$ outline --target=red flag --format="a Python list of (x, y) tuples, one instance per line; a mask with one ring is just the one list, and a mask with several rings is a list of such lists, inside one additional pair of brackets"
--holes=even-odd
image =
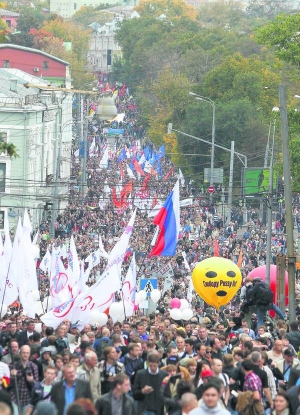
[(168, 180), (170, 176), (171, 176), (174, 171), (175, 166), (174, 165), (171, 169), (166, 175), (163, 180), (164, 181)]
[(132, 185), (133, 181), (132, 180), (130, 181), (122, 188), (121, 193), (121, 199), (122, 205), (125, 202), (127, 201), (123, 199), (126, 199), (128, 195), (132, 192)]
[(214, 256), (219, 257), (220, 257), (220, 254), (218, 242), (216, 238), (214, 240)]
[(143, 183), (142, 186), (140, 190), (142, 191), (146, 191), (147, 189), (148, 183), (150, 179), (151, 175), (152, 174), (148, 174), (144, 180), (143, 179)]
[(134, 159), (133, 164), (136, 172), (138, 172), (141, 176), (145, 176), (145, 174), (142, 169), (140, 165), (139, 164), (136, 159)]
[(121, 208), (122, 206), (122, 201), (118, 200), (116, 193), (116, 188), (112, 188), (112, 199), (113, 203), (116, 208)]

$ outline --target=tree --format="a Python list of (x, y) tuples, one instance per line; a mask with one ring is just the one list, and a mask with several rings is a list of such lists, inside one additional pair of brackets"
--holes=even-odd
[(99, 23), (97, 24), (103, 25), (106, 23), (110, 22), (114, 19), (114, 15), (113, 14), (101, 9), (104, 9), (108, 7), (111, 7), (111, 5), (107, 5), (103, 4), (101, 8), (99, 7), (95, 8), (91, 6), (82, 6), (72, 17), (72, 21), (86, 28), (91, 24), (94, 22)]
[(185, 1), (181, 0), (141, 0), (136, 8), (135, 8), (138, 13), (144, 17), (157, 18), (162, 15), (166, 15), (166, 22), (168, 21), (172, 23), (177, 20), (196, 20), (197, 14), (196, 9), (192, 6), (187, 5)]
[(2, 153), (6, 153), (11, 157), (17, 158), (19, 157), (16, 146), (12, 143), (10, 143), (0, 142), (0, 154)]
[(289, 0), (250, 0), (248, 5), (246, 9), (247, 16), (251, 18), (263, 18), (265, 17), (269, 19), (274, 19), (278, 15), (282, 13), (291, 11), (290, 2)]
[(256, 30), (255, 37), (259, 43), (267, 45), (268, 48), (272, 48), (275, 52), (276, 56), (285, 61), (293, 64), (299, 66), (300, 62), (300, 34), (299, 30), (300, 24), (300, 14), (297, 13), (289, 16), (282, 14), (276, 17), (275, 20), (266, 25), (261, 28)]

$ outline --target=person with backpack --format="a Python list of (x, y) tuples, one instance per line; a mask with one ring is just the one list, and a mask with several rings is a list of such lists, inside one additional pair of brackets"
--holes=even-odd
[(104, 359), (104, 349), (108, 347), (112, 347), (113, 345), (113, 343), (111, 339), (110, 338), (110, 333), (109, 329), (105, 328), (102, 331), (102, 337), (94, 342), (94, 346), (93, 346), (96, 352), (98, 359), (99, 362)]
[(273, 302), (273, 293), (269, 286), (258, 277), (257, 277), (252, 280), (253, 286), (251, 289), (246, 291), (246, 304), (250, 306), (255, 304), (256, 308), (256, 312), (258, 318), (257, 327), (264, 325), (264, 321), (266, 313), (270, 310), (274, 310), (277, 315), (282, 319), (284, 319), (284, 314)]

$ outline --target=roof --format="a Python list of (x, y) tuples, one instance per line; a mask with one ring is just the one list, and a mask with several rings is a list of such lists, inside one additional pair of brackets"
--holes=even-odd
[[(0, 97), (15, 98), (23, 98), (28, 95), (35, 95), (39, 93), (38, 89), (31, 87), (28, 88), (23, 85), (28, 83), (28, 76), (30, 76), (31, 81), (33, 81), (42, 85), (47, 85), (47, 82), (41, 82), (41, 78), (32, 77), (24, 72), (20, 70), (0, 68)], [(10, 81), (14, 80), (16, 81), (16, 92), (9, 90), (11, 89), (11, 85)]]
[(11, 44), (0, 44), (0, 49), (4, 49), (6, 48), (20, 50), (33, 53), (36, 53), (52, 59), (65, 65), (66, 66), (70, 66), (70, 63), (58, 58), (43, 51), (36, 49), (22, 46)]
[(7, 16), (12, 17), (19, 17), (20, 15), (19, 13), (10, 11), (5, 9), (0, 8), (0, 15), (3, 17)]

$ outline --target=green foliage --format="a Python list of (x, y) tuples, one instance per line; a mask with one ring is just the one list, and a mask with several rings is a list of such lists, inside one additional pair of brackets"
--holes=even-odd
[(73, 15), (71, 20), (76, 23), (86, 28), (91, 24), (95, 22), (101, 25), (103, 25), (113, 20), (114, 16), (113, 13), (106, 12), (104, 8), (112, 7), (112, 5), (104, 4), (95, 8), (91, 6), (83, 6)]
[(289, 15), (281, 14), (275, 18), (275, 20), (256, 31), (256, 38), (258, 42), (264, 44), (269, 48), (273, 48), (277, 57), (285, 61), (299, 66), (300, 62), (300, 38), (299, 34), (300, 20), (300, 14)]
[(16, 146), (14, 144), (10, 143), (8, 143), (0, 142), (0, 154), (3, 153), (7, 152), (7, 154), (11, 157), (17, 158), (19, 157)]
[(250, 0), (246, 10), (248, 18), (261, 18), (265, 17), (269, 19), (273, 19), (281, 13), (287, 12), (291, 12), (290, 1), (283, 0), (277, 1), (279, 0)]

